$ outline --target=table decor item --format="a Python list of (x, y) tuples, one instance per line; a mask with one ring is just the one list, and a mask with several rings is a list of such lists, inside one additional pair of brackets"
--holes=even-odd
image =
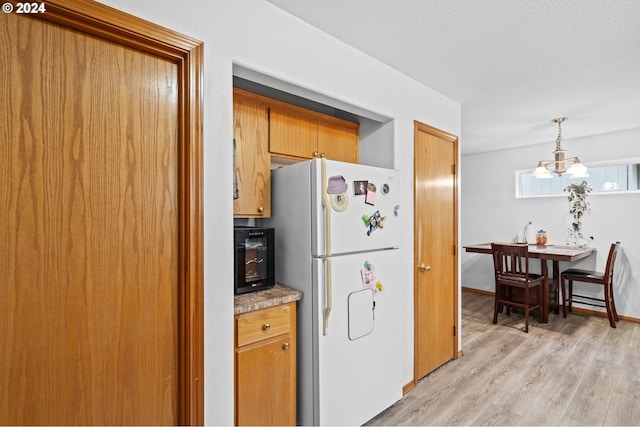
[(546, 246), (547, 242), (547, 233), (545, 230), (541, 229), (536, 232), (536, 244), (539, 246)]
[(524, 229), (524, 232), (525, 242), (529, 244), (534, 244), (536, 241), (536, 232), (538, 228), (537, 227), (532, 221), (529, 221), (526, 225)]
[(587, 181), (583, 181), (580, 183), (574, 183), (567, 186), (565, 190), (568, 194), (568, 200), (570, 204), (569, 214), (572, 218), (571, 224), (568, 228), (567, 244), (573, 246), (586, 246), (588, 241), (582, 234), (582, 219), (584, 215), (590, 212), (590, 204), (587, 199), (592, 190)]

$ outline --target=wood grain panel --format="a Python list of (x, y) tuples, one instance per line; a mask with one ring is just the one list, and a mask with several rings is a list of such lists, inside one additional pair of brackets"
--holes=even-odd
[(264, 309), (242, 315), (236, 317), (237, 344), (239, 347), (282, 334), (287, 333), (290, 329), (290, 310), (289, 306), (285, 305), (279, 308)]
[[(291, 302), (284, 305), (264, 309), (251, 313), (236, 315), (235, 376), (235, 425), (296, 425), (297, 381), (297, 343), (296, 302)], [(286, 324), (288, 328), (279, 328), (278, 335), (272, 333), (260, 340), (247, 345), (241, 345), (238, 340), (243, 334), (239, 329), (242, 323), (247, 327), (247, 320), (254, 325), (265, 319), (277, 319), (281, 326)]]
[(269, 150), (272, 154), (290, 156), (301, 158), (315, 158), (314, 154), (317, 150), (318, 129), (317, 120), (313, 117), (290, 110), (275, 107), (271, 107), (269, 114)]
[(358, 163), (358, 125), (349, 123), (349, 126), (343, 126), (333, 123), (318, 121), (318, 151), (325, 154), (327, 159), (354, 163)]
[(7, 120), (0, 149), (0, 202), (0, 272), (2, 276), (0, 326), (0, 424), (177, 424), (178, 338), (178, 220), (177, 216), (178, 148), (178, 95), (177, 66), (169, 61), (49, 23), (5, 14), (1, 25), (2, 113)]
[(238, 197), (233, 201), (234, 215), (241, 217), (270, 217), (271, 193), (270, 158), (268, 150), (269, 126), (268, 109), (266, 104), (260, 100), (250, 96), (247, 92), (234, 88), (234, 129), (236, 165), (236, 173), (238, 189)]
[(289, 416), (289, 402), (292, 397), (289, 392), (291, 382), (296, 380), (291, 375), (292, 352), (290, 348), (286, 348), (290, 340), (289, 335), (282, 335), (257, 346), (243, 347), (237, 351), (238, 376), (237, 381), (238, 395), (243, 397), (237, 403), (237, 426), (264, 426), (295, 425), (295, 417), (292, 425)]
[(456, 274), (457, 268), (455, 249), (457, 238), (456, 182), (454, 168), (457, 161), (456, 141), (448, 137), (443, 137), (425, 125), (416, 124), (414, 168), (415, 180), (415, 228), (417, 237), (415, 243), (416, 265), (423, 264), (430, 267), (425, 271), (421, 271), (416, 267), (415, 280), (416, 356), (415, 367), (417, 380), (455, 357), (457, 352), (457, 341), (455, 334), (457, 319), (457, 278)]

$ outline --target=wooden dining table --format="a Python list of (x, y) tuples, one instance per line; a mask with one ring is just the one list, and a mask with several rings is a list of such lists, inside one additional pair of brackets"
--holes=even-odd
[[(548, 315), (552, 309), (557, 315), (559, 312), (559, 283), (560, 277), (559, 264), (561, 261), (571, 263), (585, 258), (596, 252), (595, 248), (558, 245), (534, 245), (529, 245), (529, 257), (541, 259), (541, 274), (547, 278), (547, 286), (543, 287), (542, 296), (542, 306), (541, 323), (548, 323)], [(464, 246), (465, 251), (471, 253), (492, 254), (491, 243), (484, 243), (472, 245)], [(547, 261), (552, 260), (552, 275), (550, 278)]]

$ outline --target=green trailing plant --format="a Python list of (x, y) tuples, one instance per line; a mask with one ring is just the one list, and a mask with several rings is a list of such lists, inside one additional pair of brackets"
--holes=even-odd
[(592, 188), (589, 186), (588, 182), (583, 180), (581, 183), (574, 183), (567, 186), (564, 191), (568, 192), (568, 200), (570, 204), (569, 214), (572, 216), (573, 220), (569, 230), (570, 236), (573, 236), (574, 242), (582, 238), (582, 217), (590, 211), (590, 204), (587, 199), (588, 195), (592, 192)]

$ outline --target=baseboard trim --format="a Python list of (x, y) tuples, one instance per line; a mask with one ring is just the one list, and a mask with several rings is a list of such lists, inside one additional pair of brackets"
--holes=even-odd
[(461, 289), (462, 291), (473, 292), (486, 295), (493, 296), (494, 296), (494, 292), (492, 291), (482, 290), (480, 289), (470, 288), (462, 286)]
[[(577, 307), (572, 307), (572, 312), (600, 317), (608, 317), (607, 312), (598, 311), (594, 310)], [(619, 315), (620, 320), (628, 321), (635, 323), (640, 323), (640, 319), (628, 316)]]
[(402, 391), (403, 396), (410, 392), (412, 390), (416, 387), (416, 382), (414, 381), (412, 381), (403, 386)]
[[(596, 316), (601, 317), (608, 317), (607, 313), (602, 311), (598, 311), (574, 306), (572, 309), (572, 312), (577, 313)], [(494, 296), (494, 292), (485, 290), (470, 288), (462, 286), (461, 291), (472, 292), (490, 296)], [(620, 320), (628, 321), (635, 323), (640, 323), (640, 318), (638, 318), (627, 316), (619, 315)]]

